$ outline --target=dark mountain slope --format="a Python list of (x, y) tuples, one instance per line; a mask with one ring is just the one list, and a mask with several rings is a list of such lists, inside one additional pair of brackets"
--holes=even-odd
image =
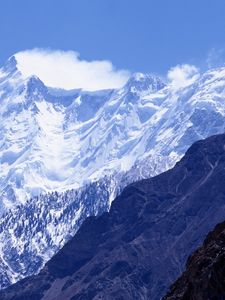
[(188, 150), (184, 158), (171, 170), (151, 179), (145, 180), (129, 185), (113, 203), (109, 213), (105, 213), (100, 217), (92, 217), (87, 219), (73, 239), (55, 256), (46, 265), (39, 275), (28, 278), (1, 292), (0, 300), (18, 300), (39, 299), (50, 300), (121, 299), (159, 299), (165, 293), (169, 286), (183, 271), (187, 257), (200, 245), (208, 231), (225, 218), (225, 135), (218, 135), (196, 143)]
[(213, 231), (209, 233), (202, 246), (188, 259), (186, 269), (182, 276), (173, 284), (169, 293), (162, 299), (167, 300), (190, 300), (188, 299), (197, 300), (225, 300), (225, 222), (224, 222), (217, 225)]

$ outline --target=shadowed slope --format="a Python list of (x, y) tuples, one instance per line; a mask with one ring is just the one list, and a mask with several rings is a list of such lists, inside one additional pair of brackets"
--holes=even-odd
[(209, 233), (202, 246), (197, 250), (194, 253), (187, 261), (186, 271), (182, 275), (172, 286), (170, 292), (162, 299), (167, 300), (186, 300), (190, 299), (195, 300), (202, 300), (225, 299), (225, 222), (224, 222), (217, 225), (213, 231)]
[(109, 213), (105, 213), (100, 217), (92, 217), (87, 219), (73, 239), (56, 255), (48, 262), (43, 270), (38, 275), (23, 280), (0, 293), (0, 299), (4, 300), (41, 299), (47, 300), (124, 299), (159, 299), (166, 291), (168, 287), (183, 271), (186, 259), (203, 240), (208, 231), (212, 229), (216, 224), (224, 219), (225, 211), (225, 149), (225, 135), (217, 135), (196, 143), (188, 150), (184, 158), (171, 170), (151, 179), (145, 180), (129, 185), (113, 203)]

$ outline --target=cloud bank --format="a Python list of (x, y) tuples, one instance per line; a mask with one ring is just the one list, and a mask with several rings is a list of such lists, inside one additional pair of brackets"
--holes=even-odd
[(34, 49), (20, 52), (15, 55), (17, 62), (17, 67), (25, 77), (36, 75), (48, 86), (66, 89), (75, 89), (80, 88), (88, 91), (92, 91), (104, 89), (119, 88), (123, 86), (128, 79), (129, 75), (129, 72), (125, 70), (116, 70), (111, 62), (106, 60), (98, 61), (88, 61), (80, 59), (79, 54), (73, 51), (64, 51), (56, 50), (56, 51), (41, 49)]
[(168, 72), (167, 76), (169, 81), (175, 89), (177, 89), (185, 87), (193, 83), (199, 76), (199, 71), (197, 67), (193, 65), (185, 64), (181, 64), (183, 65), (178, 65), (176, 66), (171, 68)]

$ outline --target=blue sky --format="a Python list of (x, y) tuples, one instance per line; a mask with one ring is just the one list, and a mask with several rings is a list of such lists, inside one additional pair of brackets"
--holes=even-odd
[(204, 68), (210, 56), (211, 64), (223, 62), (225, 45), (225, 0), (219, 0), (94, 0), (40, 0), (36, 1), (26, 0), (6, 0), (0, 2), (0, 37), (1, 41), (0, 48), (0, 65), (15, 52), (36, 47), (66, 50), (74, 50), (80, 53), (81, 58), (88, 60), (110, 60), (118, 68), (133, 71), (151, 72), (163, 74), (172, 66), (183, 63), (194, 64)]

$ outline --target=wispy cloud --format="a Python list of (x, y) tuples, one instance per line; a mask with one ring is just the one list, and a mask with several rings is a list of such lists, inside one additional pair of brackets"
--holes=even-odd
[(213, 48), (209, 51), (207, 59), (207, 67), (209, 68), (213, 68), (220, 67), (225, 65), (225, 49)]
[(197, 67), (193, 65), (185, 64), (181, 64), (183, 65), (178, 65), (176, 66), (171, 68), (168, 72), (167, 76), (169, 81), (174, 88), (177, 89), (188, 86), (189, 85), (193, 83), (199, 76), (199, 71)]
[(67, 89), (72, 89), (79, 88), (90, 91), (113, 88), (118, 88), (124, 85), (129, 76), (129, 72), (126, 70), (118, 70), (114, 68), (113, 64), (109, 61), (104, 60), (100, 61), (88, 61), (80, 59), (79, 53), (72, 51), (66, 51), (38, 49), (33, 49), (20, 52), (15, 55), (18, 64), (18, 68), (22, 73), (26, 77), (33, 75), (37, 76), (47, 85), (51, 87), (55, 87)]

